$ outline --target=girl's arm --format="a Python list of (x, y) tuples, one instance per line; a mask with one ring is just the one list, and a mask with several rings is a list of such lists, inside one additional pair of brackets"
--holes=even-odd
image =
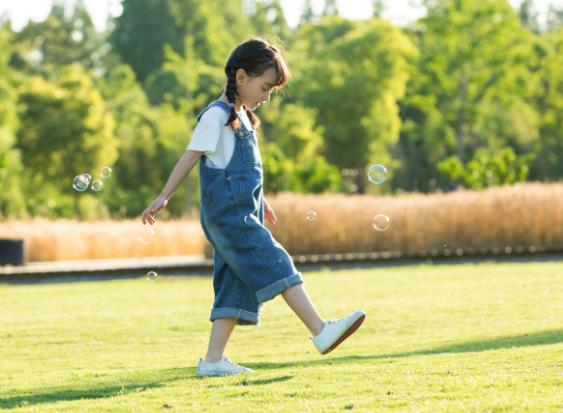
[(197, 151), (187, 150), (179, 160), (170, 175), (166, 184), (161, 192), (160, 196), (161, 196), (168, 200), (184, 178), (189, 174), (193, 167), (202, 155), (204, 153)]
[(142, 212), (142, 221), (144, 225), (147, 221), (152, 225), (155, 221), (155, 214), (161, 209), (167, 205), (168, 200), (179, 185), (192, 169), (195, 164), (203, 154), (203, 152), (187, 150), (179, 160), (175, 166), (159, 196)]

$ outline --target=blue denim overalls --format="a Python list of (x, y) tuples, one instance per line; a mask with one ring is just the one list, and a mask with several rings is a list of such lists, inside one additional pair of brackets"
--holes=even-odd
[[(215, 298), (209, 321), (219, 318), (236, 318), (239, 325), (259, 325), (259, 315), (264, 302), (273, 298), (291, 286), (303, 283), (301, 275), (296, 269), (291, 258), (287, 252), (272, 236), (269, 230), (264, 226), (263, 175), (256, 130), (252, 127), (249, 131), (241, 120), (241, 127), (235, 130), (235, 148), (231, 159), (225, 169), (212, 168), (206, 165), (205, 156), (201, 157), (199, 165), (201, 197), (200, 206), (201, 225), (206, 237), (213, 247), (214, 271), (214, 288)], [(198, 121), (206, 110), (214, 106), (220, 107), (230, 114), (230, 105), (216, 100), (206, 107), (197, 117)]]

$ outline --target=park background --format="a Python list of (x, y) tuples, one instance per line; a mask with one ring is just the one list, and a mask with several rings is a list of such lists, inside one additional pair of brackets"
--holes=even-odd
[[(0, 239), (24, 240), (28, 265), (0, 267), (0, 410), (19, 412), (151, 412), (160, 411), (283, 412), (560, 412), (561, 406), (563, 343), (563, 192), (562, 171), (563, 20), (562, 3), (500, 0), (344, 1), (123, 0), (102, 25), (99, 11), (119, 1), (67, 1), (20, 0), (0, 3), (0, 12), (24, 10), (35, 19), (27, 24), (18, 13), (0, 19)], [(231, 359), (255, 370), (251, 375), (197, 379), (197, 358), (205, 356), (214, 296), (210, 255), (198, 222), (199, 185), (196, 168), (159, 215), (152, 243), (139, 243), (140, 213), (161, 189), (174, 164), (188, 145), (197, 112), (221, 93), (223, 63), (234, 46), (256, 34), (281, 45), (294, 75), (287, 87), (259, 109), (266, 195), (278, 215), (278, 224), (268, 227), (293, 256), (311, 297), (324, 319), (336, 319), (361, 308), (367, 315), (363, 326), (333, 353), (321, 357), (312, 346), (306, 330), (280, 297), (266, 303), (259, 327), (237, 327), (225, 354)], [(100, 191), (74, 191), (73, 177), (87, 172), (95, 179), (103, 166), (114, 170)], [(388, 178), (377, 186), (367, 179), (366, 169), (375, 162), (387, 166)], [(373, 229), (375, 215), (386, 214), (391, 220), (385, 232)], [(349, 12), (363, 3), (363, 15)]]
[[(438, 256), (497, 252), (506, 253), (560, 250), (563, 243), (563, 71), (563, 9), (552, 1), (540, 19), (537, 5), (532, 1), (427, 1), (417, 3), (422, 16), (400, 25), (386, 18), (386, 3), (376, 0), (364, 18), (342, 18), (337, 1), (303, 2), (298, 22), (289, 26), (281, 1), (173, 0), (165, 2), (123, 0), (119, 14), (108, 16), (102, 31), (95, 26), (84, 1), (53, 3), (47, 17), (15, 27), (7, 14), (0, 21), (0, 238), (24, 238), (27, 259), (35, 261), (210, 253), (198, 223), (199, 184), (196, 167), (158, 217), (156, 242), (146, 245), (138, 242), (141, 212), (159, 192), (188, 143), (199, 111), (221, 94), (226, 57), (237, 44), (257, 34), (281, 46), (293, 74), (289, 85), (256, 113), (264, 122), (260, 131), (266, 194), (281, 221), (270, 229), (292, 254), (398, 251)], [(72, 179), (83, 172), (95, 175), (103, 165), (114, 169), (101, 192), (72, 190)], [(382, 185), (372, 185), (365, 172), (374, 163), (384, 164), (390, 173)], [(387, 214), (392, 221), (387, 232), (373, 231), (373, 219), (376, 214)], [(314, 223), (307, 219), (308, 210), (318, 213)]]

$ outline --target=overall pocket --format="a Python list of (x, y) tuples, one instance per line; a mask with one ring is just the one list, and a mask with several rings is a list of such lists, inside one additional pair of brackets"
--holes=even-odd
[(202, 195), (201, 200), (200, 206), (201, 210), (201, 214), (207, 223), (217, 225), (217, 202), (214, 194), (212, 193), (210, 194), (206, 194)]

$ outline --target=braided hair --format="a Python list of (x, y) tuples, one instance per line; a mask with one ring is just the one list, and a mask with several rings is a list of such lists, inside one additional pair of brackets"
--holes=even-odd
[[(226, 77), (225, 94), (231, 108), (229, 118), (226, 124), (234, 128), (240, 127), (240, 122), (235, 112), (235, 107), (236, 97), (238, 94), (236, 82), (236, 70), (243, 69), (249, 76), (254, 77), (262, 75), (265, 71), (271, 68), (275, 69), (277, 78), (276, 79), (275, 89), (280, 90), (288, 82), (290, 75), (289, 69), (280, 53), (279, 48), (258, 37), (255, 37), (240, 44), (235, 48), (226, 62), (225, 71)], [(254, 128), (258, 128), (261, 120), (246, 107), (246, 113)]]

